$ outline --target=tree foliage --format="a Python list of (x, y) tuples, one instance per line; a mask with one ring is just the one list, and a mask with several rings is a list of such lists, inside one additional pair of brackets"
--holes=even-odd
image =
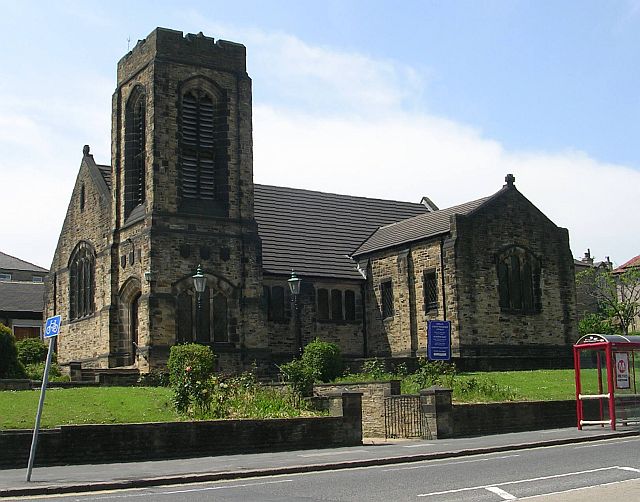
[(25, 373), (24, 366), (19, 362), (15, 338), (9, 328), (2, 324), (0, 324), (0, 378), (25, 378)]
[(620, 273), (614, 273), (610, 270), (599, 268), (592, 268), (581, 272), (577, 276), (578, 284), (583, 288), (585, 292), (596, 300), (600, 312), (604, 318), (609, 320), (614, 324), (626, 335), (633, 320), (640, 315), (640, 269), (632, 268)]

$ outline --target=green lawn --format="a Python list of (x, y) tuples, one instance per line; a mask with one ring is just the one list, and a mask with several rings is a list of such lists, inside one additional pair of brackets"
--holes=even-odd
[[(500, 387), (509, 387), (515, 395), (515, 400), (566, 400), (575, 399), (575, 374), (573, 369), (565, 370), (506, 371), (502, 372), (481, 372), (463, 373), (458, 377), (463, 381), (474, 377), (480, 381), (492, 381)], [(597, 370), (582, 370), (582, 384), (585, 389), (596, 394), (597, 386)]]
[[(170, 421), (182, 420), (171, 404), (172, 390), (164, 387), (90, 387), (92, 388), (51, 389), (47, 390), (41, 425), (46, 428), (67, 424), (98, 424)], [(529, 371), (485, 372), (463, 373), (456, 376), (454, 384), (454, 400), (458, 402), (484, 402), (508, 400), (569, 400), (575, 398), (574, 370), (537, 370)], [(40, 391), (36, 390), (26, 391), (0, 391), (0, 429), (27, 429), (33, 427)], [(249, 408), (245, 410), (236, 403), (231, 405), (234, 409), (230, 416), (239, 418), (248, 416), (260, 417), (294, 416), (300, 412), (282, 411), (282, 405), (275, 406), (273, 396), (261, 396), (245, 405)], [(582, 371), (583, 393), (597, 393), (597, 370), (590, 369)], [(414, 393), (418, 391), (406, 377), (403, 386), (403, 393)], [(351, 375), (345, 380), (358, 381), (367, 380), (364, 375)], [(401, 378), (395, 375), (386, 374), (382, 379)]]
[[(40, 427), (49, 428), (57, 425), (76, 424), (98, 424), (147, 422), (180, 420), (171, 403), (171, 389), (162, 387), (93, 387), (64, 389), (54, 388), (47, 390)], [(0, 429), (33, 428), (40, 394), (38, 389), (28, 391), (0, 391)]]

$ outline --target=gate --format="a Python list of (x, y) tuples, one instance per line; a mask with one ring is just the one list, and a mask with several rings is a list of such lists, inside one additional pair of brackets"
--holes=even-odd
[(385, 431), (385, 438), (414, 438), (433, 439), (428, 426), (427, 420), (422, 408), (419, 395), (398, 395), (386, 397), (384, 401)]

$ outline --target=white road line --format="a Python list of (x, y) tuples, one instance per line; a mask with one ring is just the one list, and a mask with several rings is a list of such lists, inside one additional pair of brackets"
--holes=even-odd
[[(433, 446), (436, 444), (434, 443), (421, 443), (423, 444), (409, 445), (403, 445), (404, 448), (416, 448), (428, 446)], [(446, 443), (438, 443), (438, 446), (446, 446)]]
[(617, 440), (615, 439), (606, 439), (600, 440), (596, 443), (587, 445), (579, 446), (574, 446), (574, 449), (578, 449), (591, 448), (601, 446), (599, 447), (612, 446), (616, 446), (619, 444), (623, 443), (636, 442), (640, 441), (640, 439)]
[(430, 463), (416, 466), (402, 467), (399, 468), (383, 469), (382, 472), (387, 472), (418, 469), (439, 467), (453, 465), (482, 462), (493, 460), (509, 458), (521, 456), (517, 454), (513, 454), (515, 455), (510, 455), (477, 459), (469, 460), (465, 460), (450, 462), (424, 461)]
[(470, 491), (485, 489), (498, 485), (500, 486), (525, 483), (544, 480), (578, 475), (604, 471), (609, 470), (620, 469), (620, 466), (610, 466), (612, 467), (607, 467), (581, 471), (577, 471), (573, 472), (554, 475), (518, 480), (494, 484), (462, 488), (437, 492), (426, 493), (416, 495), (419, 497), (425, 497)]
[(99, 497), (94, 498), (93, 500), (100, 500), (124, 498), (145, 497), (165, 495), (170, 495), (195, 492), (209, 491), (225, 489), (240, 488), (265, 485), (294, 482), (290, 479), (285, 480), (271, 481), (265, 482), (228, 485), (224, 485), (209, 487), (197, 488), (181, 490), (175, 490), (163, 492), (153, 492), (137, 493)]
[(502, 499), (507, 500), (517, 500), (517, 497), (495, 486), (491, 487), (488, 487), (484, 489), (495, 494), (501, 497)]
[(519, 498), (518, 500), (529, 500), (533, 499), (544, 500), (540, 498), (550, 496), (557, 495), (591, 489), (626, 483), (638, 480), (636, 479), (629, 479), (631, 480), (626, 480), (603, 483), (595, 485), (591, 485), (583, 487), (574, 488), (565, 490), (552, 492), (524, 497)]
[(342, 455), (354, 453), (369, 453), (369, 451), (367, 450), (349, 450), (351, 451), (335, 452), (328, 452), (309, 454), (300, 454), (296, 456), (304, 458), (315, 457), (321, 457), (337, 455)]
[(640, 469), (638, 469), (630, 467), (619, 467), (619, 469), (626, 471), (634, 472), (639, 473), (640, 473)]

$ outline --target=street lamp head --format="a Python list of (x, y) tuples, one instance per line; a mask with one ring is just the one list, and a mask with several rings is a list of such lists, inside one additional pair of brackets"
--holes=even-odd
[(288, 283), (290, 290), (291, 294), (295, 297), (299, 296), (300, 291), (301, 279), (297, 277), (297, 276), (294, 271), (292, 271), (290, 279), (288, 279)]
[(201, 294), (205, 291), (206, 285), (207, 280), (202, 271), (200, 263), (197, 268), (196, 274), (192, 276), (194, 282), (194, 286), (197, 293)]

